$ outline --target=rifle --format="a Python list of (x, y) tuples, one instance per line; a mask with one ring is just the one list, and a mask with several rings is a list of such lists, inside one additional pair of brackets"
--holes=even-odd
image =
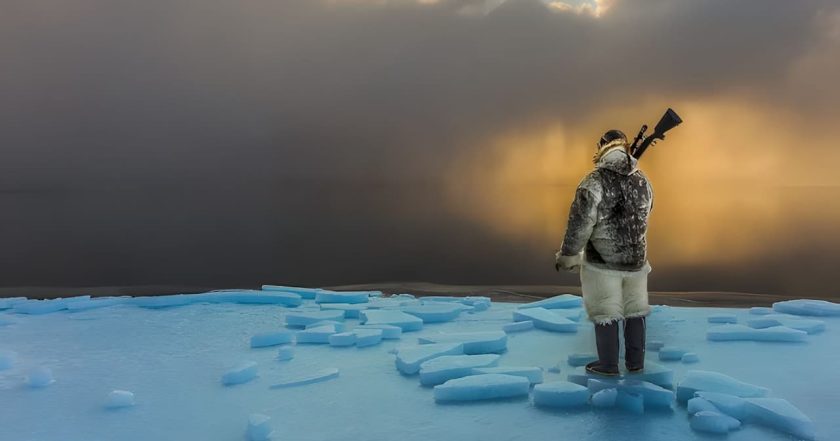
[(649, 136), (644, 135), (648, 128), (648, 125), (643, 125), (630, 147), (631, 155), (638, 160), (644, 153), (648, 147), (652, 145), (658, 140), (663, 140), (665, 137), (665, 133), (680, 124), (682, 120), (676, 112), (672, 109), (668, 108), (665, 113), (655, 127), (653, 133)]

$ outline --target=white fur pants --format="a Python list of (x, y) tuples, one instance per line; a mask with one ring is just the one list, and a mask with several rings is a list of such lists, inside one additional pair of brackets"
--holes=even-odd
[(643, 270), (632, 272), (606, 270), (583, 264), (580, 273), (584, 305), (590, 320), (598, 324), (605, 324), (627, 318), (646, 316), (650, 311), (648, 300), (647, 281), (650, 268), (647, 264)]

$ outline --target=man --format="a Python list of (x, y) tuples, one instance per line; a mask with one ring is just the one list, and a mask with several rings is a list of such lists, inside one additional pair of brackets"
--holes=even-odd
[(629, 372), (638, 372), (644, 368), (645, 343), (645, 318), (649, 313), (647, 277), (651, 267), (646, 259), (646, 240), (647, 220), (652, 207), (653, 194), (649, 182), (643, 173), (636, 168), (638, 162), (627, 151), (628, 145), (626, 136), (620, 130), (610, 130), (599, 140), (594, 161), (597, 167), (579, 184), (570, 212), (567, 229), (561, 250), (556, 253), (556, 267), (580, 273), (584, 304), (589, 317), (595, 324), (598, 360), (587, 365), (587, 371), (604, 375), (619, 375), (619, 322), (624, 322), (625, 366)]

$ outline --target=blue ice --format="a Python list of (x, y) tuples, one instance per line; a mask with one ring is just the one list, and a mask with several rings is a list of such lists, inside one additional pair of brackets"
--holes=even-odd
[(321, 290), (316, 293), (315, 302), (318, 303), (330, 303), (353, 304), (368, 303), (370, 295), (377, 293), (381, 296), (381, 292), (367, 291), (345, 291), (345, 292)]
[(112, 409), (131, 407), (135, 405), (135, 396), (133, 392), (122, 390), (114, 390), (110, 392), (106, 400), (105, 407)]
[(690, 422), (690, 427), (696, 431), (720, 434), (725, 434), (732, 430), (737, 429), (740, 425), (740, 421), (729, 416), (714, 411), (704, 410), (698, 412), (691, 417)]
[(684, 353), (681, 359), (682, 363), (687, 364), (691, 364), (700, 362), (699, 361), (699, 357), (696, 353), (690, 352)]
[(681, 348), (661, 347), (658, 353), (658, 357), (660, 361), (680, 361), (685, 353), (689, 352), (688, 350)]
[(63, 310), (67, 308), (67, 301), (64, 299), (53, 299), (51, 300), (28, 300), (14, 303), (11, 309), (12, 313), (34, 315), (47, 314)]
[(464, 309), (464, 305), (441, 302), (432, 302), (430, 303), (405, 307), (401, 311), (420, 318), (425, 323), (439, 323), (451, 321), (457, 318)]
[(330, 336), (337, 333), (336, 327), (333, 325), (325, 325), (306, 329), (296, 333), (296, 342), (299, 343), (324, 344), (328, 344)]
[(539, 367), (513, 366), (500, 366), (496, 367), (486, 367), (473, 369), (473, 375), (484, 374), (503, 374), (523, 377), (528, 379), (531, 384), (538, 384), (543, 382), (543, 370)]
[(463, 343), (440, 343), (438, 344), (428, 344), (398, 349), (396, 356), (396, 366), (398, 370), (404, 374), (411, 375), (418, 373), (422, 363), (428, 360), (445, 355), (459, 355), (463, 354)]
[(344, 311), (330, 310), (328, 311), (288, 312), (285, 317), (285, 322), (287, 326), (296, 327), (303, 327), (321, 321), (329, 320), (336, 321), (340, 321), (344, 319)]
[(295, 307), (302, 304), (302, 297), (296, 293), (286, 292), (272, 292), (253, 290), (221, 290), (195, 295), (189, 295), (192, 299), (191, 303), (198, 303), (202, 302), (211, 303), (257, 304), (273, 304), (291, 307)]
[(17, 353), (13, 351), (9, 350), (0, 350), (0, 370), (4, 370), (9, 369), (14, 366), (17, 361)]
[(289, 331), (275, 331), (273, 332), (269, 332), (257, 334), (251, 337), (250, 342), (250, 346), (253, 348), (257, 348), (273, 346), (289, 343), (293, 341), (294, 333)]
[(620, 392), (635, 394), (642, 396), (645, 406), (656, 408), (666, 408), (670, 407), (674, 401), (674, 392), (649, 382), (632, 379), (624, 379), (620, 380), (608, 379), (600, 379), (590, 378), (587, 383), (587, 387), (592, 393), (607, 389), (616, 389)]
[(773, 303), (773, 310), (780, 313), (784, 313), (796, 315), (817, 316), (840, 316), (840, 304), (822, 300), (817, 300), (800, 299), (796, 300), (792, 300)]
[(480, 355), (448, 355), (442, 356), (423, 362), (420, 367), (420, 383), (425, 386), (432, 386), (444, 383), (449, 380), (470, 375), (474, 368), (496, 366), (500, 356), (495, 354), (482, 354)]
[(329, 345), (335, 347), (343, 347), (352, 346), (356, 344), (356, 334), (353, 332), (340, 332), (342, 333), (331, 334), (328, 338)]
[(744, 398), (751, 397), (764, 397), (769, 393), (769, 389), (740, 381), (724, 374), (716, 372), (696, 370), (691, 370), (686, 373), (684, 378), (677, 387), (677, 399), (681, 402), (685, 402), (696, 395), (694, 394), (699, 391), (724, 393)]
[(572, 333), (577, 332), (578, 323), (552, 311), (541, 307), (534, 307), (530, 308), (520, 309), (513, 312), (513, 321), (533, 321), (535, 328), (556, 332), (567, 332)]
[(273, 285), (263, 285), (262, 288), (263, 291), (277, 291), (293, 293), (298, 295), (304, 299), (315, 299), (317, 293), (322, 290), (318, 288), (309, 288), (293, 287)]
[(789, 328), (782, 326), (777, 326), (760, 329), (755, 329), (744, 325), (734, 324), (728, 324), (710, 327), (707, 331), (707, 339), (711, 341), (753, 341), (776, 342), (801, 342), (805, 340), (807, 332)]
[(815, 439), (815, 429), (812, 420), (805, 415), (797, 408), (787, 401), (779, 398), (748, 398), (746, 401), (746, 410), (748, 421), (758, 422), (762, 424), (776, 429), (802, 439), (811, 440)]
[(519, 309), (524, 309), (528, 308), (541, 307), (547, 309), (560, 309), (577, 308), (582, 306), (582, 297), (570, 294), (562, 294), (557, 296), (526, 304), (519, 306)]
[(401, 328), (403, 332), (418, 331), (422, 329), (423, 325), (423, 320), (417, 317), (398, 310), (366, 310), (360, 312), (360, 323), (367, 325), (388, 325), (397, 326)]
[(449, 380), (442, 384), (434, 386), (434, 397), (436, 401), (470, 401), (528, 396), (530, 383), (526, 377), (502, 374), (489, 373), (463, 377)]
[(659, 351), (664, 345), (665, 344), (661, 341), (657, 340), (651, 340), (646, 343), (646, 348), (651, 351)]
[(273, 431), (270, 424), (270, 417), (262, 414), (251, 414), (249, 417), (247, 429), (247, 436), (249, 441), (266, 441), (271, 439)]
[(598, 360), (598, 355), (591, 353), (575, 353), (568, 355), (567, 360), (568, 364), (574, 367), (584, 366), (589, 363)]
[(378, 344), (382, 341), (383, 335), (383, 329), (360, 329), (356, 328), (353, 332), (354, 332), (356, 340), (356, 347), (363, 347), (372, 346)]
[(733, 314), (716, 314), (708, 317), (707, 320), (710, 323), (728, 324), (732, 324), (737, 323), (737, 317)]
[[(613, 378), (615, 381), (626, 378), (637, 380), (646, 381), (668, 389), (672, 388), (674, 383), (674, 371), (666, 367), (650, 361), (646, 361), (644, 371), (630, 374), (623, 373), (619, 376)], [(588, 380), (592, 378), (599, 379), (603, 379), (604, 377), (586, 372), (583, 367), (578, 367), (566, 377), (570, 381), (585, 386), (588, 384)]]
[(770, 314), (774, 312), (772, 308), (766, 307), (752, 307), (749, 309), (749, 313), (755, 315), (765, 315)]
[(34, 388), (42, 388), (55, 383), (55, 381), (52, 370), (49, 367), (39, 366), (28, 370), (25, 381), (28, 386)]
[(318, 328), (324, 326), (333, 326), (336, 332), (345, 332), (346, 328), (345, 323), (332, 320), (324, 320), (320, 321), (306, 325), (304, 329)]
[(224, 373), (221, 379), (222, 383), (227, 386), (241, 384), (251, 381), (257, 376), (257, 363), (252, 361), (246, 361), (248, 362), (243, 362)]
[(502, 326), (503, 331), (507, 333), (521, 332), (533, 329), (534, 325), (533, 321), (527, 320), (529, 321), (524, 321), (508, 323)]
[(577, 384), (566, 381), (557, 381), (535, 385), (533, 391), (534, 405), (541, 407), (560, 407), (565, 408), (585, 406), (589, 400), (590, 392), (587, 388)]
[(353, 329), (378, 329), (382, 330), (382, 338), (387, 340), (400, 339), (402, 334), (402, 330), (400, 327), (391, 325), (358, 325)]
[(608, 388), (597, 391), (593, 394), (591, 398), (591, 403), (593, 407), (602, 408), (610, 408), (615, 406), (616, 398), (617, 400), (618, 390), (615, 388)]
[(697, 391), (695, 396), (703, 399), (715, 406), (718, 411), (732, 417), (740, 420), (744, 419), (746, 415), (745, 406), (746, 402), (744, 398), (725, 393), (704, 391)]
[(644, 397), (640, 394), (619, 390), (616, 399), (616, 407), (635, 414), (640, 414), (644, 413)]
[(279, 348), (277, 358), (280, 361), (286, 361), (294, 359), (294, 347), (291, 345), (284, 345)]
[(29, 300), (25, 297), (12, 297), (8, 298), (0, 298), (0, 310), (4, 310), (12, 308), (17, 304)]
[(132, 299), (129, 297), (105, 297), (101, 298), (95, 298), (83, 301), (71, 302), (67, 304), (67, 309), (72, 312), (77, 312), (119, 305), (128, 303)]
[(806, 332), (810, 334), (821, 332), (825, 330), (825, 322), (820, 320), (794, 317), (782, 315), (772, 314), (748, 320), (747, 325), (752, 328), (759, 329), (781, 326)]
[(369, 305), (363, 304), (335, 303), (322, 303), (320, 306), (322, 310), (337, 310), (344, 311), (345, 318), (359, 318), (360, 311), (367, 309)]
[(703, 411), (707, 411), (720, 412), (712, 403), (705, 399), (700, 397), (695, 397), (688, 400), (687, 405), (687, 412), (692, 415), (698, 412)]
[(326, 368), (310, 374), (306, 374), (296, 377), (283, 380), (270, 386), (271, 389), (278, 389), (306, 385), (325, 381), (339, 377), (339, 369), (335, 368)]
[(484, 332), (448, 333), (440, 333), (419, 337), (418, 340), (421, 344), (434, 343), (463, 343), (464, 354), (472, 355), (505, 352), (507, 348), (507, 334), (503, 331), (486, 331)]

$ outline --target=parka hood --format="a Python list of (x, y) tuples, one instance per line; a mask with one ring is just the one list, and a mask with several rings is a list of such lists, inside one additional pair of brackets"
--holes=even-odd
[(610, 170), (623, 175), (630, 175), (637, 171), (637, 160), (629, 155), (623, 146), (618, 146), (612, 148), (605, 152), (597, 162), (596, 167)]

